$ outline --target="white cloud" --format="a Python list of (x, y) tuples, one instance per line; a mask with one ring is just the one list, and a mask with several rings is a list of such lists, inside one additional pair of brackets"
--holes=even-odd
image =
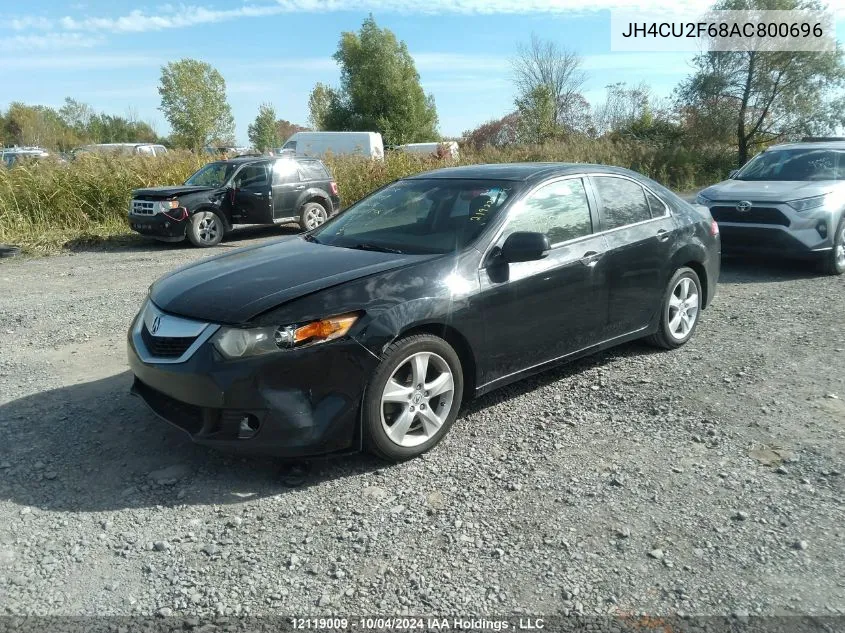
[(142, 55), (131, 55), (110, 54), (106, 55), (53, 55), (40, 57), (0, 55), (0, 70), (18, 71), (35, 70), (93, 70), (116, 69), (159, 66), (163, 64), (163, 59)]
[(16, 30), (45, 29), (55, 28), (67, 31), (142, 32), (186, 27), (252, 17), (263, 17), (291, 13), (322, 13), (342, 11), (363, 11), (438, 14), (474, 14), (587, 13), (608, 9), (667, 10), (677, 11), (684, 8), (691, 9), (700, 8), (701, 4), (698, 0), (594, 0), (587, 6), (580, 0), (430, 0), (422, 4), (418, 0), (278, 0), (270, 4), (247, 3), (240, 7), (221, 9), (197, 5), (161, 6), (155, 14), (136, 9), (118, 17), (91, 16), (80, 18), (67, 16), (52, 20), (36, 16), (17, 18), (10, 21), (11, 27)]
[(23, 55), (37, 51), (51, 51), (78, 48), (91, 48), (99, 44), (103, 41), (102, 37), (76, 33), (51, 33), (39, 35), (17, 35), (0, 39), (0, 52), (11, 52)]

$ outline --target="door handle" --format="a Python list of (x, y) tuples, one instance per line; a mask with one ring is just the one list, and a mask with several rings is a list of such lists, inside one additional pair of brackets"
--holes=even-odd
[(594, 251), (589, 251), (584, 254), (580, 260), (582, 264), (588, 267), (594, 267), (598, 262), (601, 257), (601, 253)]
[(664, 229), (661, 229), (657, 231), (657, 237), (659, 241), (664, 242), (665, 242), (669, 239), (670, 235), (669, 231), (668, 231)]
[(257, 197), (264, 197), (265, 194), (261, 192), (253, 192), (253, 195)]
[(305, 187), (304, 185), (300, 185), (300, 186), (293, 187), (295, 191), (299, 191), (305, 189)]

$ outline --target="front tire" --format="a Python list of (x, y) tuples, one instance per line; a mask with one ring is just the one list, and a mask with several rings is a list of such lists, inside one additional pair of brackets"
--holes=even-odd
[(328, 218), (328, 212), (322, 204), (314, 202), (309, 202), (304, 205), (301, 211), (299, 224), (302, 229), (306, 231), (316, 228), (325, 222)]
[(661, 305), (661, 314), (658, 332), (647, 338), (648, 342), (656, 346), (668, 349), (675, 349), (685, 344), (693, 335), (697, 326), (702, 304), (702, 293), (700, 280), (696, 272), (689, 267), (682, 267), (675, 272), (666, 288)]
[(836, 230), (833, 247), (829, 253), (827, 253), (822, 261), (822, 266), (823, 272), (832, 275), (842, 275), (845, 271), (845, 217), (839, 224)]
[(192, 215), (190, 219), (190, 224), (187, 231), (188, 238), (193, 245), (199, 247), (211, 247), (215, 246), (221, 242), (225, 231), (225, 226), (220, 216), (213, 212), (209, 211), (201, 211)]
[(419, 456), (434, 447), (446, 434), (454, 422), (460, 409), (463, 391), (463, 377), (460, 359), (452, 347), (444, 339), (425, 334), (411, 336), (398, 340), (388, 347), (366, 390), (362, 411), (365, 442), (369, 451), (386, 460), (396, 462)]

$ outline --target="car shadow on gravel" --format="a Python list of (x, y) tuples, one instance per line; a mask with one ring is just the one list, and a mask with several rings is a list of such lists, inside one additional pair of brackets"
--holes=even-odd
[[(117, 254), (132, 253), (168, 253), (186, 250), (199, 250), (186, 240), (179, 242), (162, 242), (133, 233), (103, 237), (82, 237), (66, 242), (63, 250), (77, 253), (90, 252), (104, 253), (113, 252)], [(217, 246), (206, 251), (209, 255), (221, 253), (220, 249), (229, 249), (252, 245), (258, 240), (266, 240), (300, 233), (301, 229), (294, 224), (280, 226), (250, 225), (237, 227)]]
[[(157, 506), (224, 505), (288, 493), (291, 489), (287, 462), (270, 458), (233, 456), (193, 444), (185, 434), (158, 419), (142, 402), (128, 394), (132, 379), (130, 371), (106, 378), (34, 394), (0, 405), (0, 432), (5, 440), (0, 446), (0, 497), (22, 505), (54, 511), (110, 511)], [(634, 342), (555, 368), (473, 400), (462, 409), (457, 424), (464, 417), (625, 356), (662, 353), (640, 342)], [(323, 482), (362, 475), (392, 466), (363, 453), (312, 459), (301, 486), (318, 486)]]
[(790, 281), (808, 279), (827, 278), (825, 274), (821, 272), (817, 263), (813, 261), (781, 259), (734, 255), (730, 256), (722, 255), (720, 283), (761, 283)]
[[(291, 490), (284, 477), (284, 462), (265, 457), (242, 457), (225, 454), (193, 444), (185, 434), (161, 421), (138, 399), (130, 396), (131, 374), (126, 372), (107, 378), (34, 394), (0, 405), (0, 432), (4, 439), (0, 446), (0, 498), (22, 505), (54, 511), (106, 511), (157, 506), (238, 504), (247, 500), (283, 494)], [(362, 454), (313, 461), (303, 486), (318, 485), (323, 481), (358, 475), (385, 467), (384, 463)]]

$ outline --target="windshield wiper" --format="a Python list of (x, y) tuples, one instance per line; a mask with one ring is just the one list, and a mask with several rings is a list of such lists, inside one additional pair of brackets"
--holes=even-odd
[(404, 254), (404, 252), (400, 250), (388, 247), (378, 245), (370, 243), (358, 243), (347, 247), (349, 248), (361, 250), (383, 252), (399, 254)]
[(322, 244), (317, 238), (313, 236), (308, 234), (304, 234), (302, 237), (307, 241), (318, 244)]

